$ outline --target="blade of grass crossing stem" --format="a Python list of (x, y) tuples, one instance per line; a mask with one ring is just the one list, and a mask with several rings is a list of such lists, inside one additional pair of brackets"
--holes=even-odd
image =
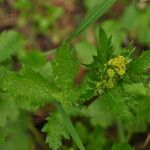
[(73, 139), (77, 145), (80, 150), (85, 150), (85, 149), (81, 140), (78, 134), (71, 121), (69, 117), (63, 109), (61, 105), (58, 103), (56, 103), (56, 105), (58, 109), (58, 110), (63, 118), (66, 126)]
[(112, 6), (117, 0), (103, 0), (103, 2), (99, 3), (94, 9), (90, 11), (86, 18), (83, 20), (79, 26), (79, 27), (76, 28), (74, 32), (70, 34), (71, 35), (67, 38), (66, 42), (70, 42), (72, 40), (77, 36), (84, 30), (88, 27), (94, 22), (98, 19)]

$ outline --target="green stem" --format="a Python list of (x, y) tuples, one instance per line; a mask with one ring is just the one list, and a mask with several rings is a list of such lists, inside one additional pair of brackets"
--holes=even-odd
[(120, 142), (122, 143), (126, 142), (125, 133), (122, 123), (118, 118), (117, 124), (118, 128), (118, 134)]
[(85, 150), (85, 149), (81, 140), (78, 134), (71, 121), (68, 115), (64, 110), (60, 104), (58, 103), (56, 103), (56, 105), (58, 109), (58, 110), (60, 113), (64, 120), (64, 122), (67, 128), (73, 139), (77, 145), (80, 150)]
[(126, 141), (128, 143), (130, 141), (133, 133), (131, 129), (130, 132), (129, 130), (127, 136)]

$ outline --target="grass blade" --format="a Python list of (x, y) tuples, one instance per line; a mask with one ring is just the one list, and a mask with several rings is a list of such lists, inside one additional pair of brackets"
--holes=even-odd
[(106, 12), (117, 0), (104, 0), (104, 1), (98, 4), (94, 9), (90, 11), (86, 18), (83, 20), (79, 26), (80, 27), (77, 27), (73, 33), (72, 32), (68, 38), (67, 38), (66, 42), (70, 42), (72, 40), (77, 36), (88, 27)]
[(85, 150), (85, 149), (79, 136), (71, 121), (69, 117), (63, 109), (61, 105), (58, 103), (56, 103), (58, 110), (63, 118), (66, 126), (73, 139), (77, 145), (80, 150)]

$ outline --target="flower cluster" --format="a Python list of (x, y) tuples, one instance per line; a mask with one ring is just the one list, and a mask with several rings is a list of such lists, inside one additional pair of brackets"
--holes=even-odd
[(126, 60), (123, 56), (119, 55), (118, 57), (111, 59), (108, 63), (108, 65), (114, 69), (118, 75), (123, 76), (125, 74), (126, 70)]
[(107, 88), (108, 89), (113, 88), (115, 85), (118, 79), (122, 78), (126, 71), (126, 65), (127, 63), (125, 57), (124, 57), (120, 55), (108, 61), (108, 63), (106, 65), (106, 74), (101, 82), (97, 84), (98, 89), (99, 89), (103, 90)]

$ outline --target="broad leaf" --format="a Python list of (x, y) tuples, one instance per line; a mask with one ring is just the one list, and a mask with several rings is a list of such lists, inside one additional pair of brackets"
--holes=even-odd
[(8, 59), (14, 54), (18, 51), (23, 50), (24, 46), (24, 41), (22, 37), (18, 32), (12, 31), (4, 31), (6, 32), (2, 32), (0, 36), (0, 62), (5, 61), (7, 59)]
[(53, 75), (56, 85), (60, 90), (65, 91), (73, 87), (74, 81), (75, 83), (75, 78), (77, 74), (78, 67), (77, 62), (75, 57), (74, 52), (67, 44), (64, 44), (60, 46), (57, 51), (55, 61), (52, 63)]
[(50, 102), (51, 98), (52, 100), (51, 93), (53, 89), (52, 85), (45, 80), (41, 75), (33, 70), (32, 69), (31, 67), (24, 66), (20, 73), (10, 72), (9, 72), (6, 74), (1, 78), (0, 77), (1, 83), (1, 87), (3, 91), (10, 93), (16, 98), (18, 99), (18, 104), (19, 102), (20, 107), (24, 107), (28, 109), (28, 108), (33, 107), (37, 108), (35, 107), (43, 106), (46, 102)]

